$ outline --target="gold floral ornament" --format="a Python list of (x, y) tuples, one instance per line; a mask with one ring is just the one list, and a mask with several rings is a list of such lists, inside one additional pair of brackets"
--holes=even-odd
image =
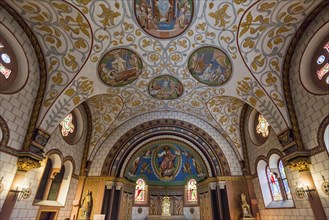
[(269, 134), (269, 128), (268, 130), (269, 125), (265, 118), (260, 114), (258, 118), (258, 125), (256, 127), (256, 131), (259, 135), (260, 134), (260, 132), (263, 137), (267, 137)]
[(69, 135), (69, 133), (73, 133), (74, 131), (74, 125), (72, 121), (73, 121), (73, 117), (71, 113), (69, 113), (63, 120), (60, 124), (62, 127), (61, 132), (64, 137)]

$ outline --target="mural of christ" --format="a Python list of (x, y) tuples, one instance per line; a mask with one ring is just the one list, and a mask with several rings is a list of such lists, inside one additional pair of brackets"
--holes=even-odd
[(179, 154), (179, 153), (177, 154), (177, 152), (173, 154), (170, 149), (167, 145), (165, 145), (162, 152), (157, 154), (157, 155), (160, 159), (162, 156), (163, 160), (160, 163), (160, 167), (161, 175), (162, 177), (169, 176), (169, 177), (174, 173), (175, 167), (175, 161), (176, 155), (180, 155)]

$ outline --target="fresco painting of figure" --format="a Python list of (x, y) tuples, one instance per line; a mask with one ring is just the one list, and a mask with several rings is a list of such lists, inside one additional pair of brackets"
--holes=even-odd
[(192, 19), (193, 11), (193, 0), (135, 0), (135, 13), (137, 21), (142, 28), (149, 34), (155, 37), (160, 38), (172, 38), (177, 36), (185, 31), (190, 24)]
[(227, 82), (230, 77), (232, 73), (232, 68), (231, 63), (229, 59), (225, 53), (218, 49), (213, 47), (203, 47), (193, 52), (189, 59), (188, 64), (188, 68), (191, 74), (194, 78), (200, 82), (210, 86), (218, 86), (223, 84)]
[(208, 176), (206, 167), (200, 156), (186, 144), (172, 140), (162, 139), (163, 140), (152, 141), (141, 148), (130, 158), (128, 157), (127, 165), (125, 169), (125, 178), (135, 183), (140, 178), (142, 178), (151, 184), (157, 184), (162, 181), (170, 182), (170, 184), (178, 184), (185, 183), (188, 178), (194, 178), (198, 181), (204, 180)]
[(150, 81), (149, 88), (149, 92), (151, 96), (157, 99), (166, 100), (170, 100), (175, 99), (179, 97), (183, 94), (183, 86), (179, 80), (171, 76), (167, 75), (162, 75), (164, 76), (159, 76)]
[(98, 72), (101, 79), (108, 85), (117, 87), (126, 85), (132, 82), (139, 77), (143, 69), (143, 65), (142, 61), (136, 53), (130, 50), (126, 49), (116, 49), (110, 51), (106, 53), (100, 61), (98, 68)]

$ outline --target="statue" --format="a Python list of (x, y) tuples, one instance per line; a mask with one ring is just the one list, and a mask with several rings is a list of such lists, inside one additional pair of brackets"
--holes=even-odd
[(82, 199), (81, 203), (82, 217), (84, 217), (86, 219), (90, 219), (91, 212), (93, 205), (93, 203), (92, 192), (88, 190), (84, 198)]
[(253, 217), (250, 211), (250, 206), (247, 202), (246, 200), (246, 196), (245, 194), (241, 194), (241, 199), (242, 203), (241, 207), (242, 207), (243, 218), (251, 217), (251, 218)]
[(166, 196), (164, 198), (163, 196), (162, 205), (162, 216), (168, 216), (172, 215), (170, 213), (170, 197)]

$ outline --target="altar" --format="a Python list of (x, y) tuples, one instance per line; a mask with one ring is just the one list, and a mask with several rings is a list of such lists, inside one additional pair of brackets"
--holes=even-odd
[(169, 216), (155, 215), (149, 215), (147, 219), (150, 220), (185, 220), (185, 219), (184, 215), (173, 215)]

